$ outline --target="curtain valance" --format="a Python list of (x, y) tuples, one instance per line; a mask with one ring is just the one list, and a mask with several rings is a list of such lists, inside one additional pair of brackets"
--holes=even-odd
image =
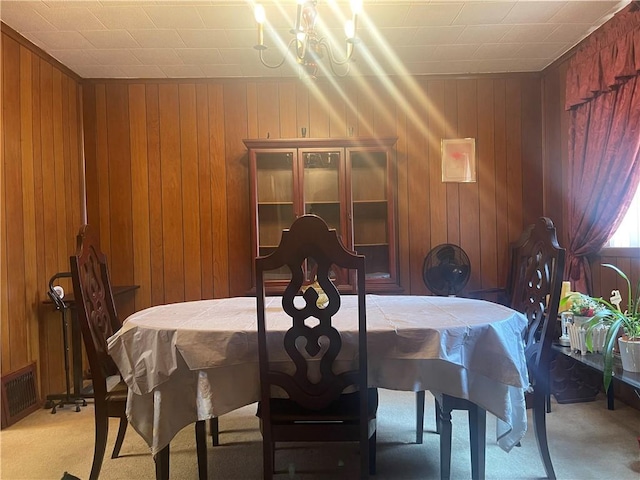
[(586, 102), (602, 93), (615, 89), (627, 80), (640, 74), (640, 2), (634, 1), (600, 28), (590, 35), (586, 42), (579, 47), (569, 64), (566, 85), (566, 101), (565, 106), (567, 110)]

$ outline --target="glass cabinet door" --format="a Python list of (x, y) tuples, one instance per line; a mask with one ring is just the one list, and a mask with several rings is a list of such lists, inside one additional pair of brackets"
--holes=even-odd
[[(303, 175), (303, 205), (305, 214), (315, 214), (322, 218), (330, 228), (334, 228), (344, 244), (348, 245), (342, 237), (344, 218), (344, 204), (341, 186), (342, 181), (343, 161), (342, 150), (301, 150), (301, 163)], [(343, 272), (336, 270), (330, 275), (337, 284), (346, 283), (347, 279), (342, 277)], [(307, 271), (307, 281), (314, 281), (315, 265), (309, 264)]]
[(386, 151), (365, 151), (351, 150), (349, 154), (351, 174), (352, 216), (354, 249), (360, 254), (365, 255), (367, 267), (367, 280), (386, 279), (391, 278), (391, 270), (389, 233), (390, 207), (388, 188), (388, 166)]
[[(280, 242), (282, 230), (290, 227), (295, 218), (294, 197), (294, 165), (295, 151), (288, 151), (276, 152), (270, 151), (262, 152), (255, 153), (256, 190), (257, 204), (257, 230), (258, 256), (267, 255), (274, 251)], [(270, 280), (287, 279), (291, 276), (289, 271), (286, 267), (279, 271), (265, 272), (265, 279)]]

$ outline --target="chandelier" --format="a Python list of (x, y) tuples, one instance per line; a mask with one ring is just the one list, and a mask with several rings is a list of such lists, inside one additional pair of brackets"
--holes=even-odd
[(259, 59), (264, 66), (274, 69), (281, 67), (287, 59), (288, 54), (295, 55), (296, 62), (301, 66), (301, 75), (316, 79), (319, 62), (326, 56), (333, 74), (340, 77), (346, 76), (349, 72), (351, 60), (353, 56), (355, 45), (357, 41), (356, 37), (357, 19), (362, 9), (362, 0), (351, 0), (352, 19), (346, 21), (344, 28), (346, 39), (346, 47), (344, 55), (336, 56), (327, 37), (320, 36), (315, 28), (318, 17), (317, 6), (317, 0), (297, 0), (297, 13), (294, 27), (289, 31), (294, 36), (288, 43), (283, 58), (279, 63), (271, 64), (264, 60), (263, 53), (268, 47), (264, 42), (264, 32), (263, 28), (266, 17), (264, 7), (260, 4), (256, 5), (254, 11), (255, 18), (258, 25), (258, 44), (253, 47), (259, 52)]

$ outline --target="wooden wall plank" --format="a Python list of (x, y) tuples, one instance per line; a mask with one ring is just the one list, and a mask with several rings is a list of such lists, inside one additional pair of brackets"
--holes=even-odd
[(213, 249), (213, 226), (212, 203), (212, 165), (210, 147), (209, 100), (207, 84), (196, 84), (197, 150), (199, 207), (200, 239), (200, 252), (201, 264), (195, 273), (200, 272), (201, 290), (202, 298), (214, 298)]
[(476, 152), (477, 158), (479, 220), (480, 236), (480, 263), (471, 267), (476, 271), (481, 273), (479, 288), (486, 288), (490, 285), (498, 285), (497, 222), (496, 195), (496, 164), (494, 146), (495, 115), (494, 106), (494, 84), (492, 79), (478, 79), (478, 126)]
[[(480, 266), (481, 244), (479, 214), (479, 185), (477, 181), (469, 183), (463, 183), (459, 184), (460, 218), (460, 245), (469, 257), (471, 265), (471, 276), (467, 288), (474, 289), (480, 288)], [(475, 138), (477, 147), (477, 132), (479, 119), (477, 100), (478, 96), (477, 89), (477, 80), (473, 79), (459, 80), (457, 87), (458, 127), (458, 134), (460, 138)]]
[[(507, 151), (507, 210), (509, 239), (517, 239), (523, 229), (523, 188), (522, 161), (522, 90), (520, 82), (513, 79), (506, 79), (506, 123)], [(527, 184), (526, 189), (532, 189), (531, 184)]]
[(499, 281), (497, 285), (504, 288), (507, 276), (509, 257), (508, 251), (510, 242), (516, 239), (509, 236), (508, 202), (507, 147), (506, 125), (507, 121), (506, 104), (506, 83), (504, 79), (496, 79), (494, 83), (494, 152), (496, 167), (496, 198), (495, 202), (497, 214), (496, 233), (496, 250), (498, 254), (498, 269)]
[(160, 84), (159, 90), (160, 149), (162, 198), (162, 233), (164, 268), (165, 292), (165, 301), (169, 303), (183, 301), (185, 297), (185, 288), (183, 222), (181, 170), (182, 166), (180, 146), (179, 103), (178, 84)]
[(110, 225), (111, 221), (110, 202), (110, 188), (111, 182), (109, 176), (109, 150), (108, 137), (107, 104), (106, 90), (105, 85), (98, 85), (96, 88), (96, 129), (96, 154), (95, 158), (96, 170), (96, 177), (98, 182), (95, 201), (98, 205), (98, 218), (93, 222), (97, 227), (101, 249), (108, 257), (110, 261), (111, 244)]
[(135, 298), (136, 311), (152, 305), (151, 292), (151, 267), (150, 222), (149, 181), (149, 163), (147, 153), (147, 123), (145, 86), (141, 84), (132, 84), (128, 89), (129, 120), (130, 124), (131, 165), (132, 209), (133, 275), (133, 283), (140, 286)]
[(410, 245), (408, 262), (412, 265), (420, 265), (420, 268), (411, 269), (409, 279), (410, 283), (407, 287), (412, 291), (424, 294), (428, 293), (422, 277), (422, 264), (425, 257), (430, 248), (430, 223), (431, 209), (429, 203), (430, 188), (420, 188), (424, 185), (430, 185), (431, 181), (430, 175), (429, 156), (424, 154), (428, 151), (426, 133), (429, 129), (428, 120), (429, 112), (417, 107), (409, 111), (409, 115), (406, 134), (408, 142), (407, 147), (407, 163), (408, 189), (405, 193), (414, 192), (408, 200), (410, 205), (408, 216), (409, 239)]
[(280, 103), (278, 93), (278, 84), (274, 82), (262, 83), (256, 85), (257, 103), (257, 107), (258, 133), (257, 138), (280, 138), (280, 111), (279, 107)]
[[(8, 309), (6, 323), (7, 345), (19, 345), (23, 348), (7, 348), (8, 356), (6, 362), (3, 354), (2, 374), (10, 372), (25, 365), (27, 356), (25, 324), (24, 259), (24, 245), (23, 202), (21, 189), (16, 187), (22, 183), (21, 144), (21, 121), (11, 121), (21, 117), (20, 90), (20, 75), (3, 75), (3, 90), (13, 93), (4, 97), (3, 106), (3, 154), (4, 172), (3, 179), (6, 189), (4, 200), (7, 206), (4, 213), (8, 227), (6, 231), (6, 259), (8, 278), (6, 285), (8, 300)], [(7, 69), (20, 72), (20, 45), (13, 40), (8, 39), (3, 43), (2, 60)]]
[[(229, 289), (230, 295), (244, 295), (251, 289), (251, 264), (252, 260), (251, 249), (249, 198), (248, 157), (242, 139), (246, 138), (249, 113), (247, 109), (247, 91), (244, 84), (239, 83), (234, 84), (224, 84), (224, 109), (225, 139), (227, 211), (228, 239), (229, 253), (228, 260), (229, 270), (228, 274)], [(237, 267), (244, 264), (243, 268)]]
[(103, 250), (107, 255), (109, 263), (112, 285), (129, 285), (133, 283), (132, 201), (131, 160), (130, 131), (129, 122), (128, 87), (123, 84), (107, 84), (106, 93), (108, 99), (106, 112), (108, 152), (108, 176), (109, 192), (114, 192), (109, 197), (109, 209), (111, 213), (110, 232), (103, 232), (102, 237), (110, 236), (109, 243), (111, 247), (109, 251)]
[(160, 148), (160, 123), (159, 100), (159, 90), (158, 85), (146, 85), (145, 90), (146, 96), (147, 147), (149, 170), (149, 210), (151, 277), (151, 299), (152, 305), (157, 305), (165, 302), (164, 256), (163, 225), (162, 212), (163, 208), (162, 199), (162, 182)]
[(446, 137), (448, 128), (445, 107), (445, 80), (429, 80), (426, 86), (426, 93), (428, 100), (428, 126), (426, 152), (429, 163), (429, 200), (430, 216), (429, 220), (430, 240), (430, 249), (440, 244), (447, 243), (448, 239), (447, 230), (447, 185), (442, 180), (441, 140)]
[(542, 101), (540, 80), (536, 76), (521, 80), (522, 89), (521, 110), (526, 111), (527, 115), (521, 115), (522, 161), (522, 174), (524, 183), (522, 192), (523, 196), (522, 204), (526, 206), (522, 213), (524, 226), (533, 223), (540, 217), (544, 215), (544, 191), (532, 188), (527, 188), (528, 185), (544, 185), (543, 178), (544, 173), (542, 147), (540, 140), (542, 136), (542, 119), (541, 115)]
[(184, 254), (185, 300), (198, 300), (202, 298), (202, 287), (200, 270), (201, 260), (200, 228), (199, 181), (198, 146), (196, 100), (195, 84), (181, 84), (179, 88), (180, 114), (180, 144), (182, 164), (182, 206)]
[(229, 296), (230, 292), (229, 276), (231, 271), (230, 267), (229, 222), (228, 217), (227, 172), (225, 132), (225, 95), (223, 85), (208, 85), (209, 100), (208, 107), (210, 126), (209, 146), (211, 159), (211, 189), (213, 241), (212, 251), (213, 265), (214, 298), (219, 298)]
[(296, 94), (295, 81), (286, 80), (278, 84), (279, 111), (280, 113), (280, 133), (282, 138), (294, 138), (298, 136), (297, 119)]
[[(447, 212), (447, 242), (460, 245), (460, 212), (459, 185), (455, 183), (446, 183), (447, 200), (446, 204)], [(444, 110), (447, 121), (443, 138), (454, 139), (460, 137), (458, 130), (458, 96), (457, 86), (458, 80), (445, 83), (445, 97)]]
[(30, 360), (30, 353), (34, 358), (39, 359), (38, 339), (39, 335), (38, 310), (40, 302), (37, 296), (38, 288), (36, 238), (35, 185), (34, 160), (33, 116), (32, 75), (32, 56), (27, 48), (20, 46), (20, 116), (22, 180), (23, 225), (24, 233), (23, 243), (24, 253), (24, 269), (25, 315), (24, 324), (27, 330), (26, 363)]
[(164, 241), (162, 235), (162, 181), (160, 153), (160, 109), (159, 105), (160, 97), (158, 93), (158, 85), (145, 85), (147, 113), (147, 152), (149, 164), (149, 234), (151, 241), (151, 301), (153, 306), (165, 302), (164, 273)]

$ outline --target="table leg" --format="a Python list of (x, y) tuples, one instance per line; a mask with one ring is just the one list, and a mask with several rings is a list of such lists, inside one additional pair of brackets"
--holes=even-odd
[(156, 470), (156, 480), (169, 480), (169, 443), (164, 448), (157, 453), (154, 458)]

